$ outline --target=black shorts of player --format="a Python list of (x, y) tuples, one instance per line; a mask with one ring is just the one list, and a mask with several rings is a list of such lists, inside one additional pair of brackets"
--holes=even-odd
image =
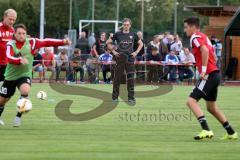
[(202, 98), (207, 101), (216, 101), (217, 99), (218, 91), (218, 87), (220, 83), (221, 79), (220, 76), (220, 72), (218, 71), (212, 71), (208, 76), (206, 80), (199, 80), (196, 85), (191, 94), (190, 93), (190, 97), (198, 101)]
[(16, 86), (19, 89), (22, 84), (26, 83), (30, 85), (31, 85), (31, 79), (28, 77), (24, 77), (20, 78), (16, 80), (4, 80), (4, 81), (0, 89), (0, 96), (4, 97), (5, 98), (9, 98), (13, 96), (16, 90)]
[(0, 65), (0, 81), (4, 81), (5, 77), (4, 74), (6, 69), (6, 65)]

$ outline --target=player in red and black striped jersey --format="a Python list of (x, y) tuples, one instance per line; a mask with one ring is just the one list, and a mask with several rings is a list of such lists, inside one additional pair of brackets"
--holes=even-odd
[(218, 88), (221, 79), (220, 77), (220, 73), (216, 65), (216, 57), (213, 46), (207, 36), (201, 32), (199, 28), (200, 24), (199, 18), (195, 17), (188, 17), (184, 22), (184, 30), (190, 39), (190, 44), (192, 48), (196, 61), (196, 65), (200, 74), (200, 79), (190, 95), (187, 102), (188, 107), (192, 110), (199, 122), (203, 130), (193, 138), (197, 140), (207, 138), (213, 138), (213, 132), (209, 128), (205, 116), (198, 103), (198, 102), (202, 97), (206, 102), (207, 109), (223, 126), (227, 132), (226, 136), (223, 137), (223, 139), (237, 139), (238, 137), (237, 132), (235, 132), (227, 120), (223, 113), (218, 107), (216, 103), (217, 98)]
[(6, 67), (8, 60), (7, 62), (6, 51), (6, 44), (13, 38), (14, 30), (13, 26), (16, 20), (17, 16), (17, 15), (16, 11), (12, 9), (9, 9), (4, 12), (4, 15), (3, 20), (4, 21), (0, 22), (0, 81), (3, 81), (4, 79), (4, 75)]

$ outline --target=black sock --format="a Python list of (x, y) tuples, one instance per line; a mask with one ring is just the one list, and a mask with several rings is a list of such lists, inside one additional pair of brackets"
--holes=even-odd
[(226, 130), (229, 135), (231, 135), (235, 133), (235, 132), (231, 126), (228, 121), (227, 121), (223, 123), (223, 126)]
[(22, 114), (23, 113), (17, 112), (17, 115), (16, 116), (20, 118), (21, 118)]
[(210, 131), (210, 130), (207, 123), (205, 116), (200, 116), (202, 117), (198, 117), (198, 120), (201, 125), (201, 126), (203, 130), (207, 130)]
[(5, 107), (3, 106), (5, 105), (0, 105), (0, 118), (3, 112)]
[(24, 95), (22, 94), (20, 98), (20, 99), (23, 98), (28, 98), (28, 95)]

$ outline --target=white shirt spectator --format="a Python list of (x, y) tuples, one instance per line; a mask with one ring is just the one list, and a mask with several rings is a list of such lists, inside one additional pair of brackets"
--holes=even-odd
[(195, 63), (196, 62), (195, 59), (194, 55), (187, 49), (187, 51), (186, 50), (185, 48), (185, 51), (188, 53), (185, 53), (184, 50), (181, 50), (179, 54), (180, 60), (182, 63)]
[(162, 41), (165, 45), (168, 45), (169, 41), (167, 37), (164, 37)]
[(68, 63), (68, 57), (65, 53), (65, 55), (63, 55), (60, 53), (56, 56), (55, 61), (56, 59), (56, 65), (60, 67), (61, 66), (67, 63)]
[(157, 53), (159, 53), (159, 49), (160, 43), (161, 42), (155, 43), (152, 41), (151, 40), (150, 44), (152, 47), (156, 47), (157, 49)]
[(174, 50), (178, 52), (180, 52), (181, 51), (183, 46), (182, 47), (182, 42), (180, 41), (178, 41), (174, 43), (171, 47), (172, 50), (172, 46)]

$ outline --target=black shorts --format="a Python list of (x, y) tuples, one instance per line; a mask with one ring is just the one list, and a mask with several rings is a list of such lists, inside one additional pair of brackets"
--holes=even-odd
[(6, 69), (6, 65), (0, 65), (0, 81), (4, 81), (5, 77), (4, 74)]
[(31, 79), (28, 77), (24, 77), (20, 78), (16, 80), (12, 80), (8, 81), (9, 80), (4, 80), (4, 81), (0, 89), (0, 96), (4, 97), (5, 98), (9, 98), (14, 95), (14, 94), (16, 90), (16, 86), (19, 89), (22, 84), (26, 83), (30, 85), (31, 85)]
[(211, 73), (208, 76), (207, 80), (199, 80), (196, 85), (191, 94), (190, 93), (190, 97), (198, 101), (202, 98), (207, 101), (216, 101), (217, 99), (218, 91), (218, 87), (220, 83), (221, 79), (220, 77), (220, 73), (219, 71), (215, 71)]

